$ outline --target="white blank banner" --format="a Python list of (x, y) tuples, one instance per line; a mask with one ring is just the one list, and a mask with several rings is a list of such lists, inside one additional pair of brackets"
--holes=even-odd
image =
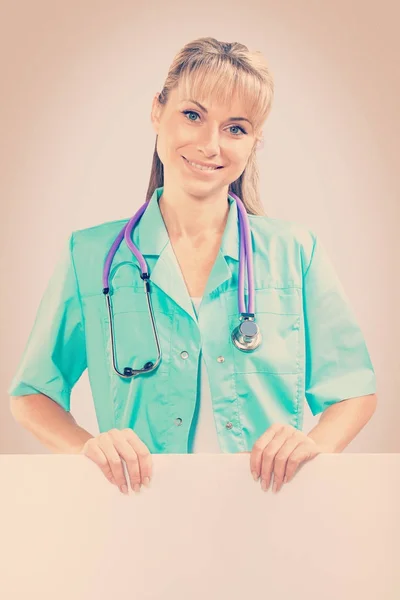
[(302, 466), (293, 480), (275, 494), (270, 490), (266, 492), (250, 477), (249, 454), (153, 455), (153, 480), (150, 488), (125, 496), (107, 481), (96, 465), (84, 456), (60, 455), (0, 455), (1, 521), (0, 597), (5, 600), (116, 600), (124, 598), (139, 600), (250, 600), (254, 599), (289, 600), (398, 600), (400, 596), (400, 516), (400, 454), (322, 454)]

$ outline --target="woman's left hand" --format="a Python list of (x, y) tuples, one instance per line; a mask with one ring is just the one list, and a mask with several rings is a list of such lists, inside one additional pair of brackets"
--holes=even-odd
[(261, 477), (261, 486), (264, 491), (269, 488), (273, 472), (274, 478), (273, 492), (278, 492), (283, 484), (291, 480), (301, 464), (312, 459), (319, 454), (325, 451), (315, 441), (299, 430), (289, 425), (275, 423), (265, 431), (255, 443), (250, 454), (250, 468), (255, 480)]

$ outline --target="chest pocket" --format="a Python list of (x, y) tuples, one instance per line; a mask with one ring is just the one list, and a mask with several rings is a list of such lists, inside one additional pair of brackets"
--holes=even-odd
[[(255, 290), (255, 321), (259, 327), (262, 338), (260, 346), (251, 352), (245, 352), (237, 349), (231, 341), (235, 369), (237, 373), (263, 372), (268, 373), (282, 374), (297, 373), (299, 369), (299, 351), (301, 315), (301, 289), (295, 288), (278, 288), (270, 287)], [(230, 333), (239, 325), (238, 298), (237, 290), (226, 294), (226, 300), (230, 329)], [(247, 305), (247, 294), (245, 300)]]
[[(119, 371), (123, 372), (125, 367), (136, 369), (143, 368), (148, 361), (155, 363), (158, 355), (145, 292), (142, 286), (136, 287), (127, 286), (114, 288), (111, 296), (116, 362)], [(153, 290), (150, 297), (153, 310), (155, 325), (162, 355), (160, 364), (154, 373), (148, 374), (149, 378), (159, 372), (168, 372), (170, 359), (170, 345), (173, 317), (171, 313), (167, 312)], [(104, 312), (103, 325), (106, 338), (106, 345), (110, 368), (112, 368), (112, 353), (110, 335), (110, 326), (108, 313), (104, 299)]]

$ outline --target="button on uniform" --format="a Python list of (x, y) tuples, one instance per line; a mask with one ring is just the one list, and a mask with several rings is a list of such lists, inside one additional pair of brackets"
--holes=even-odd
[(233, 425), (231, 422), (227, 422), (225, 426), (227, 429), (232, 429)]
[(223, 356), (219, 356), (217, 359), (218, 362), (221, 363), (225, 361), (225, 358)]
[(186, 359), (190, 356), (189, 355), (187, 351), (182, 351), (180, 354), (180, 355), (182, 359)]

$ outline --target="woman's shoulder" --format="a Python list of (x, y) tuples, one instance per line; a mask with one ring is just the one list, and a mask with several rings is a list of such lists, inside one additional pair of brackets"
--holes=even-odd
[(75, 230), (71, 233), (76, 242), (82, 241), (90, 241), (92, 240), (97, 242), (106, 239), (110, 236), (115, 235), (124, 227), (129, 220), (129, 217), (124, 219), (121, 219), (109, 221), (98, 224), (88, 227)]
[(122, 219), (105, 222), (85, 228), (73, 230), (71, 234), (71, 247), (75, 255), (86, 255), (90, 254), (103, 256), (104, 252), (108, 251), (114, 241), (130, 219)]
[(248, 215), (251, 229), (255, 238), (261, 246), (267, 246), (279, 244), (288, 247), (301, 247), (307, 254), (311, 254), (314, 246), (317, 235), (314, 230), (301, 223), (291, 220), (260, 215)]

